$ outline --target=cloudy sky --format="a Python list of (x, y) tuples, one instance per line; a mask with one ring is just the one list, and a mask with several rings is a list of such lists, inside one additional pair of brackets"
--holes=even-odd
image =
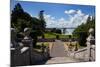
[(36, 2), (32, 2), (18, 1), (11, 0), (11, 10), (14, 8), (15, 4), (20, 3), (21, 5), (24, 10), (24, 11), (28, 12), (31, 16), (35, 17), (39, 17), (38, 16), (40, 10), (44, 10), (45, 12), (44, 11), (44, 16), (46, 23), (46, 27), (49, 28), (64, 28), (62, 27), (66, 28), (71, 27), (76, 27), (81, 24), (86, 22), (88, 16), (95, 16), (95, 6), (84, 5), (80, 5), (66, 4), (49, 3)]

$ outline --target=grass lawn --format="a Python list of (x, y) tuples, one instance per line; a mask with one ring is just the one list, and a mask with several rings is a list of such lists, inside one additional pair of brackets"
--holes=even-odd
[(51, 33), (47, 33), (43, 34), (45, 35), (45, 38), (56, 38), (56, 35), (59, 35), (59, 38), (68, 38), (69, 36), (68, 35), (64, 35), (55, 33), (49, 32)]
[(54, 33), (46, 33), (44, 34), (45, 38), (56, 38), (56, 35), (58, 34)]
[[(69, 38), (69, 35), (60, 34), (49, 32), (44, 34), (45, 38), (56, 38), (56, 35), (59, 35), (59, 38)], [(74, 36), (72, 36), (72, 38), (77, 38)]]

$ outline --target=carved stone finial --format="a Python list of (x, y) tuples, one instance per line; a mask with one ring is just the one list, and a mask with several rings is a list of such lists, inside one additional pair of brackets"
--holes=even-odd
[(94, 29), (92, 28), (91, 29), (90, 27), (89, 32), (91, 35), (94, 31)]
[(25, 28), (24, 30), (25, 36), (29, 36), (30, 32), (30, 28)]

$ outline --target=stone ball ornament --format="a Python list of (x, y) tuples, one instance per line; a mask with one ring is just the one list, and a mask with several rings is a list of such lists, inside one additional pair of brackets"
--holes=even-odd
[(93, 33), (94, 31), (93, 27), (92, 29), (91, 27), (89, 30), (89, 33)]
[(24, 31), (24, 32), (27, 37), (30, 33), (30, 28), (25, 28)]

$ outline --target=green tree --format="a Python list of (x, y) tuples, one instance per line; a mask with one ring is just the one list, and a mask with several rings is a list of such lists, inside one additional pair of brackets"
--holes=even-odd
[(26, 13), (18, 2), (15, 6), (16, 7), (12, 10), (11, 15), (11, 27), (16, 29), (18, 33), (21, 32), (23, 32), (24, 28), (29, 27), (27, 28), (31, 28), (31, 32), (30, 36), (32, 37), (34, 41), (33, 46), (36, 45), (37, 41), (37, 37), (43, 35), (43, 34), (45, 31), (45, 22), (43, 14), (43, 11), (40, 11), (39, 14), (39, 19), (35, 17), (31, 17), (27, 12)]
[(45, 11), (41, 10), (39, 13), (39, 19), (38, 19), (34, 17), (31, 19), (31, 23), (32, 31), (30, 35), (34, 40), (33, 45), (34, 43), (34, 47), (36, 47), (37, 40), (38, 38), (36, 37), (40, 36), (44, 36), (45, 29), (46, 23), (44, 19), (43, 12)]
[(18, 3), (14, 6), (16, 7), (12, 10), (11, 17), (11, 27), (15, 28), (19, 33), (21, 31), (25, 28), (22, 27), (29, 27), (26, 25), (28, 25), (31, 18), (31, 16), (26, 12), (24, 12), (24, 11), (20, 4)]
[[(88, 34), (88, 30), (91, 28), (94, 28), (95, 29), (95, 18), (92, 18), (91, 20), (90, 16), (89, 16), (86, 22), (87, 23), (83, 23), (76, 28), (73, 32), (73, 35), (78, 37), (79, 39), (79, 44), (82, 46), (86, 46), (86, 45), (85, 42), (86, 44), (86, 39), (89, 33)], [(95, 35), (95, 31), (94, 32), (94, 37)]]
[(44, 35), (46, 24), (46, 23), (43, 15), (44, 11), (45, 10), (41, 10), (39, 13), (39, 17), (41, 29)]

